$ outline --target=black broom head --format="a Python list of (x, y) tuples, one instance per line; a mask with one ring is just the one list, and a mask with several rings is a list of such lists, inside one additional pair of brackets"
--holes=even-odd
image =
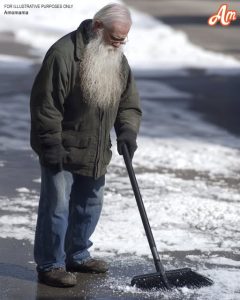
[[(193, 271), (189, 268), (181, 268), (183, 269), (170, 270), (165, 272), (170, 288), (178, 288), (185, 287), (194, 289), (212, 285), (213, 281), (206, 277)], [(131, 285), (143, 289), (160, 289), (165, 290), (169, 289), (166, 284), (160, 272), (148, 274), (133, 277), (132, 282), (131, 280)]]

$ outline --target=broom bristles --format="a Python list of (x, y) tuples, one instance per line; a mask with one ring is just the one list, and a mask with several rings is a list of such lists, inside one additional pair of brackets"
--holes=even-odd
[[(171, 287), (172, 288), (186, 287), (189, 288), (199, 288), (207, 286), (211, 286), (214, 282), (210, 279), (188, 268), (181, 269), (166, 271), (166, 276)], [(135, 276), (132, 280), (131, 284), (139, 288), (146, 289), (161, 289), (165, 290), (168, 289), (160, 273), (154, 273), (145, 275)]]

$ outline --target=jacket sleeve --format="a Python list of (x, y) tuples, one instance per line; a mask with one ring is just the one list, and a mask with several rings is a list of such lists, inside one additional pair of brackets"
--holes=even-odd
[(58, 50), (50, 49), (46, 55), (40, 70), (35, 80), (32, 88), (30, 101), (31, 119), (31, 130), (36, 135), (35, 138), (38, 139), (39, 143), (42, 147), (56, 145), (61, 143), (61, 138), (62, 128), (61, 123), (63, 118), (64, 108), (64, 100), (66, 96), (67, 84), (67, 68), (65, 62)]
[(141, 119), (142, 114), (139, 95), (137, 89), (133, 75), (131, 69), (127, 63), (127, 82), (126, 87), (121, 97), (116, 119), (114, 125), (117, 137), (121, 133), (126, 130), (130, 130), (137, 134), (139, 130)]

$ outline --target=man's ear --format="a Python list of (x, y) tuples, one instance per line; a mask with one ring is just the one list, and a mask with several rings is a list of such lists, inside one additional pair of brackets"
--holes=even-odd
[(101, 21), (97, 20), (96, 20), (93, 25), (93, 30), (96, 31), (103, 28), (103, 23)]

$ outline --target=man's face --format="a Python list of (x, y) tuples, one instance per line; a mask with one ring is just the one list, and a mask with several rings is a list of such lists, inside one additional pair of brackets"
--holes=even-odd
[(118, 48), (125, 44), (127, 41), (128, 32), (129, 32), (131, 25), (129, 24), (117, 22), (113, 23), (108, 27), (105, 26), (101, 23), (96, 24), (96, 29), (100, 29), (103, 30), (103, 40), (105, 43), (105, 44), (110, 46), (114, 48)]

